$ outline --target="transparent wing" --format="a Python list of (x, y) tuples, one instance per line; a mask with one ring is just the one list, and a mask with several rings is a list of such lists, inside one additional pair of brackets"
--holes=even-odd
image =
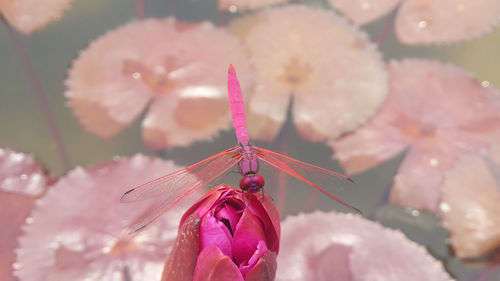
[(165, 212), (172, 208), (181, 201), (189, 196), (197, 190), (209, 183), (227, 171), (241, 160), (241, 154), (238, 147), (234, 147), (210, 157), (188, 167), (168, 174), (133, 188), (123, 194), (120, 201), (124, 203), (134, 202), (149, 199), (164, 197), (157, 205), (150, 208), (137, 219), (130, 228), (132, 233), (139, 231), (155, 220)]
[(310, 164), (302, 162), (281, 154), (272, 151), (257, 147), (256, 147), (256, 153), (259, 159), (279, 169), (300, 180), (317, 189), (332, 198), (344, 205), (355, 210), (360, 213), (362, 213), (360, 210), (325, 190), (324, 188), (330, 186), (341, 186), (352, 185), (353, 181), (348, 177), (338, 173)]

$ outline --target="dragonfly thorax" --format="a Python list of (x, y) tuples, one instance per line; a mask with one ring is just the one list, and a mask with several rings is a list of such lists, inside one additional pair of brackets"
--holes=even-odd
[(240, 187), (243, 191), (247, 191), (251, 193), (254, 193), (260, 191), (263, 187), (265, 183), (265, 182), (262, 176), (258, 174), (249, 174), (244, 176), (243, 176), (241, 180), (240, 181)]
[(238, 164), (240, 175), (245, 176), (251, 174), (257, 174), (259, 170), (259, 161), (256, 154), (255, 149), (253, 146), (246, 144), (248, 145), (244, 145), (243, 144), (241, 148), (240, 147), (241, 159)]

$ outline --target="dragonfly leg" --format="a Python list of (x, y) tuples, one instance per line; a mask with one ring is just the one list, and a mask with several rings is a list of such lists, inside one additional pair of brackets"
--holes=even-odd
[(249, 196), (248, 201), (247, 207), (251, 204), (252, 196), (253, 194), (250, 192), (248, 192), (248, 198)]
[(234, 186), (233, 189), (232, 198), (235, 199), (236, 188)]
[(244, 205), (247, 206), (245, 202), (245, 193), (243, 190), (241, 194), (242, 194), (242, 200)]

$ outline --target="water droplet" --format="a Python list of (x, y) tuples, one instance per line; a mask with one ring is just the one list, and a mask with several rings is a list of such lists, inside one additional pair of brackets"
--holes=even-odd
[(423, 28), (427, 27), (427, 22), (425, 21), (419, 21), (418, 23), (418, 27), (421, 28)]
[(12, 264), (12, 268), (15, 270), (20, 270), (22, 267), (20, 263), (15, 262), (15, 263)]
[(134, 72), (132, 75), (133, 78), (137, 80), (141, 79), (141, 74), (138, 72)]
[(228, 9), (230, 13), (234, 13), (238, 12), (238, 7), (236, 5), (232, 5), (228, 7), (230, 8)]
[(412, 210), (411, 213), (411, 215), (417, 217), (415, 216), (419, 216), (420, 212), (417, 210)]
[(482, 87), (489, 87), (490, 86), (490, 82), (485, 80), (486, 81), (482, 81), (481, 84)]
[(21, 180), (27, 180), (28, 179), (28, 175), (26, 174), (22, 174), (20, 177)]
[(32, 224), (34, 220), (32, 217), (28, 217), (25, 219), (25, 223), (28, 224)]
[(449, 212), (451, 209), (450, 205), (444, 202), (440, 204), (440, 208), (442, 212)]
[(429, 162), (430, 166), (435, 167), (439, 165), (439, 161), (437, 159), (433, 158), (431, 158)]

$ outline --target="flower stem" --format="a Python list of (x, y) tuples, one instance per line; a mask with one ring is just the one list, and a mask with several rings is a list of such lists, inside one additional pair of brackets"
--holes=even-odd
[(177, 8), (177, 5), (176, 0), (167, 0), (167, 3), (168, 1), (170, 7), (169, 16), (175, 17)]
[(144, 1), (142, 0), (135, 0), (136, 4), (137, 18), (140, 20), (144, 19), (145, 14), (144, 7)]
[(375, 42), (380, 47), (387, 37), (387, 36), (392, 29), (393, 31), (394, 21), (399, 7), (400, 6), (396, 7), (388, 17), (382, 29)]
[(55, 142), (59, 155), (60, 160), (63, 167), (66, 171), (70, 169), (72, 165), (58, 128), (47, 100), (46, 95), (36, 74), (33, 69), (28, 57), (16, 33), (3, 17), (0, 17), (2, 22), (4, 23), (8, 31), (8, 35), (14, 46), (17, 56), (21, 63), (21, 65), (30, 83), (31, 87), (45, 119), (48, 127)]

